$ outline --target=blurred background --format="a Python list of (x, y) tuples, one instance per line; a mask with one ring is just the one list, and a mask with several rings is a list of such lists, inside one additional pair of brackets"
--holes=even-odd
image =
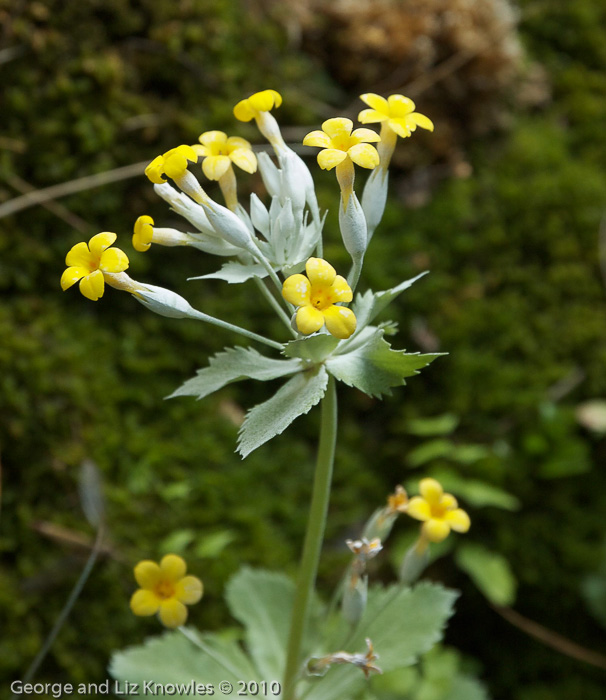
[[(270, 387), (250, 382), (228, 388), (203, 401), (162, 399), (235, 338), (199, 323), (158, 318), (111, 288), (97, 304), (58, 287), (68, 248), (102, 230), (116, 231), (136, 279), (171, 288), (208, 313), (280, 339), (283, 331), (246, 287), (185, 279), (219, 269), (218, 259), (155, 246), (145, 255), (133, 252), (130, 238), (135, 217), (149, 213), (160, 225), (180, 224), (142, 175), (143, 163), (179, 143), (195, 143), (200, 132), (217, 128), (262, 143), (253, 125), (237, 123), (230, 112), (237, 101), (262, 88), (278, 89), (285, 101), (276, 115), (293, 145), (328, 117), (359, 113), (361, 92), (408, 94), (437, 127), (397, 144), (386, 216), (372, 243), (360, 288), (384, 289), (427, 269), (432, 270), (389, 310), (400, 326), (397, 348), (449, 352), (382, 403), (343, 386), (335, 481), (320, 583), (328, 594), (349, 558), (343, 539), (358, 536), (365, 520), (397, 484), (412, 485), (425, 475), (437, 476), (471, 514), (473, 527), (466, 537), (454, 536), (426, 574), (463, 592), (444, 642), (462, 653), (457, 662), (480, 678), (491, 698), (603, 700), (606, 683), (606, 302), (606, 6), (599, 0), (298, 0), (88, 0), (84, 2), (0, 0), (0, 438), (2, 519), (0, 533), (0, 684), (21, 676), (41, 646), (89, 555), (95, 534), (84, 515), (79, 490), (80, 465), (87, 459), (97, 464), (103, 482), (108, 530), (99, 562), (36, 678), (66, 682), (102, 682), (111, 652), (159, 631), (156, 619), (134, 619), (128, 608), (134, 562), (180, 552), (206, 584), (205, 597), (189, 619), (202, 630), (231, 624), (221, 597), (226, 581), (242, 563), (295, 572), (305, 524), (318, 424), (317, 411), (299, 420), (283, 435), (242, 462), (233, 449), (244, 411), (269, 396)], [(348, 265), (336, 224), (337, 185), (333, 174), (316, 169), (312, 149), (306, 149), (324, 208), (331, 207), (326, 227), (326, 256), (338, 269)], [(402, 518), (371, 574), (388, 584), (414, 528)], [(263, 191), (258, 177), (240, 177), (240, 192)]]

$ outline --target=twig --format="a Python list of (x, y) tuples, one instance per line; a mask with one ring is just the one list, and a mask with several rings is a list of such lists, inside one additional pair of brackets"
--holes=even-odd
[(16, 213), (32, 206), (78, 192), (87, 190), (107, 184), (127, 179), (141, 175), (149, 161), (144, 161), (96, 174), (73, 180), (43, 189), (39, 189), (8, 201), (0, 206), (0, 218)]
[(508, 607), (492, 605), (493, 609), (507, 621), (524, 632), (564, 655), (606, 670), (606, 656), (581, 646), (574, 642), (528, 618)]
[(601, 219), (599, 228), (598, 245), (598, 259), (604, 287), (606, 288), (606, 214), (604, 214)]
[[(61, 204), (51, 199), (51, 200), (40, 202), (41, 205), (64, 221), (70, 226), (83, 233), (87, 233), (92, 227), (86, 221), (72, 212)], [(34, 187), (17, 175), (13, 174), (7, 179), (8, 184), (16, 189), (22, 194), (32, 193), (36, 191)]]

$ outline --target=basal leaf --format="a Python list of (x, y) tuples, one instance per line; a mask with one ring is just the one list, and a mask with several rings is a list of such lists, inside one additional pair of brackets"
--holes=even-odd
[(295, 373), (302, 368), (302, 364), (296, 360), (287, 360), (267, 358), (251, 348), (234, 347), (218, 354), (210, 359), (209, 367), (199, 370), (197, 376), (187, 381), (167, 398), (173, 398), (179, 396), (195, 396), (200, 399), (211, 394), (230, 383), (248, 378), (266, 381)]
[(283, 386), (278, 391), (272, 398), (250, 410), (240, 430), (238, 451), (244, 458), (255, 449), (277, 435), (281, 434), (296, 418), (306, 413), (321, 400), (326, 390), (328, 379), (328, 375), (323, 365), (298, 373)]

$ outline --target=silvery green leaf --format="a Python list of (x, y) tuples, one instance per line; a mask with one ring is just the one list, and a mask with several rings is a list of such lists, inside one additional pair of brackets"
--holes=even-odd
[(424, 272), (415, 277), (405, 281), (390, 289), (378, 292), (373, 292), (369, 290), (362, 294), (357, 295), (352, 308), (357, 320), (358, 332), (374, 320), (379, 313), (401, 293), (410, 287), (415, 282), (428, 273)]
[(177, 396), (195, 396), (199, 399), (209, 395), (230, 383), (248, 378), (265, 381), (292, 374), (301, 370), (302, 364), (296, 360), (280, 360), (265, 357), (252, 348), (235, 347), (218, 354), (210, 359), (209, 367), (197, 371), (197, 376), (187, 381), (167, 398), (173, 398)]
[(403, 350), (393, 350), (383, 336), (383, 329), (377, 328), (367, 342), (344, 354), (333, 355), (326, 360), (326, 366), (329, 372), (337, 379), (370, 395), (379, 397), (383, 394), (391, 394), (390, 388), (405, 385), (405, 378), (417, 374), (420, 370), (441, 354), (429, 354), (407, 353)]
[(507, 606), (512, 604), (515, 600), (517, 587), (517, 581), (506, 558), (499, 553), (490, 550), (480, 545), (471, 543), (462, 543), (456, 548), (455, 556), (458, 566), (469, 575), (477, 587), (493, 605)]
[(335, 349), (339, 345), (339, 340), (333, 336), (328, 334), (318, 334), (305, 338), (291, 341), (285, 345), (283, 352), (287, 356), (293, 358), (298, 358), (315, 363), (323, 362)]
[[(127, 696), (152, 694), (157, 697), (174, 697), (174, 692), (162, 693), (155, 693), (153, 683), (186, 685), (191, 682), (202, 684), (212, 684), (216, 689), (222, 680), (228, 680), (237, 688), (237, 681), (241, 679), (261, 680), (254, 668), (235, 640), (226, 641), (215, 635), (207, 634), (203, 635), (187, 627), (185, 634), (192, 637), (193, 642), (177, 631), (166, 633), (161, 636), (150, 638), (142, 645), (128, 648), (113, 655), (109, 667), (110, 674), (117, 680), (122, 682), (121, 687), (124, 696), (124, 681), (138, 684), (138, 692), (129, 692)], [(207, 651), (202, 650), (194, 643), (197, 639)], [(179, 695), (196, 694), (185, 691)]]
[(83, 510), (88, 521), (93, 527), (98, 528), (103, 523), (105, 511), (105, 506), (100, 473), (95, 463), (86, 458), (81, 465), (80, 474), (79, 487), (80, 499)]
[(346, 209), (343, 209), (342, 203), (339, 204), (339, 225), (344, 245), (354, 262), (359, 262), (362, 260), (367, 247), (367, 229), (366, 220), (360, 204), (355, 194), (356, 193), (352, 193), (349, 198)]
[[(347, 624), (344, 620), (327, 641), (325, 654), (341, 649), (342, 639), (349, 637), (346, 651), (351, 653), (366, 650), (365, 638), (370, 639), (378, 656), (376, 663), (385, 672), (412, 665), (420, 655), (432, 648), (442, 637), (445, 624), (451, 615), (458, 593), (436, 584), (423, 582), (411, 588), (394, 585), (388, 588), (374, 587), (369, 590), (367, 606), (362, 620), (353, 635), (347, 635)], [(361, 672), (348, 666), (331, 667), (325, 676), (317, 681), (306, 696), (306, 700), (340, 700), (353, 697), (367, 682)]]
[(270, 229), (269, 214), (266, 207), (255, 193), (252, 193), (250, 197), (250, 205), (251, 219), (254, 226), (258, 231), (262, 233), (265, 238), (268, 238)]
[(323, 365), (309, 370), (298, 373), (283, 386), (278, 391), (271, 399), (255, 407), (248, 412), (240, 431), (238, 450), (241, 455), (245, 457), (258, 447), (282, 432), (297, 418), (306, 413), (321, 400), (325, 393), (328, 381), (328, 375)]
[(197, 277), (188, 278), (189, 280), (208, 279), (220, 279), (232, 284), (237, 284), (242, 283), (254, 277), (261, 278), (265, 278), (268, 274), (267, 270), (262, 265), (255, 263), (250, 263), (246, 264), (235, 261), (231, 261), (222, 265), (221, 269), (216, 272)]
[(388, 189), (389, 171), (377, 166), (371, 173), (368, 178), (362, 194), (362, 207), (367, 222), (368, 236), (369, 243), (375, 230), (382, 218), (385, 207)]
[[(282, 679), (284, 672), (295, 586), (291, 579), (281, 573), (253, 569), (244, 567), (227, 584), (226, 601), (233, 616), (245, 626), (246, 634), (245, 640), (247, 649), (261, 677), (268, 679)], [(309, 641), (305, 641), (305, 646), (309, 646)]]
[(224, 257), (229, 256), (235, 256), (243, 253), (241, 248), (235, 246), (220, 237), (213, 231), (212, 235), (204, 233), (189, 233), (191, 240), (190, 245), (204, 252), (215, 255)]
[(273, 197), (279, 197), (281, 193), (281, 172), (272, 161), (268, 153), (264, 152), (260, 152), (257, 156), (259, 170), (266, 190)]
[(249, 231), (252, 237), (254, 234), (254, 227), (250, 215), (242, 205), (238, 203), (237, 207), (235, 211), (237, 215), (245, 225)]

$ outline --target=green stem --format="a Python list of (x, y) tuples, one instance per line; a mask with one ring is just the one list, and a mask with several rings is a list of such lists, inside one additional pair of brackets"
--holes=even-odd
[(284, 310), (280, 305), (278, 301), (273, 295), (262, 280), (257, 277), (252, 277), (255, 283), (261, 292), (284, 323), (294, 337), (298, 337), (298, 335), (291, 325), (290, 319)]
[(329, 376), (327, 390), (322, 403), (320, 435), (312, 497), (303, 551), (295, 595), (287, 653), (287, 657), (284, 681), (284, 700), (293, 700), (296, 682), (302, 661), (301, 654), (302, 641), (309, 614), (309, 607), (315, 583), (324, 534), (329, 501), (335, 452), (337, 428), (337, 403), (334, 377)]
[(191, 310), (187, 317), (197, 319), (239, 334), (252, 340), (254, 340), (279, 350), (283, 350), (283, 344), (264, 337), (240, 327), (208, 315), (194, 309)]

